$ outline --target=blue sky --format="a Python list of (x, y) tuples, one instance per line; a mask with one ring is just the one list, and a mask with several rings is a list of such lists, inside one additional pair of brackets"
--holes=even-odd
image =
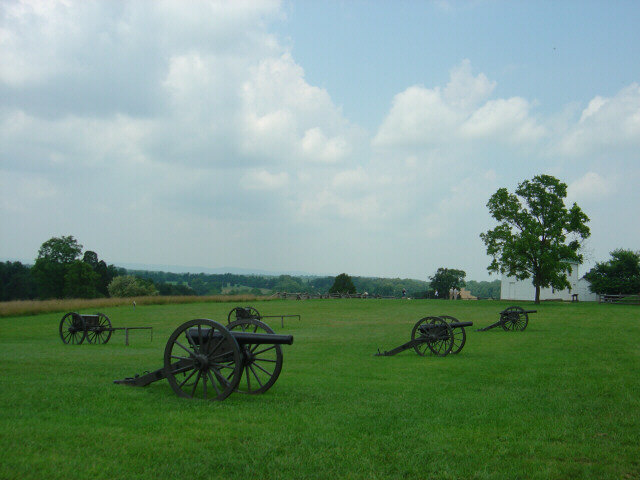
[(388, 109), (388, 99), (411, 84), (441, 85), (447, 82), (451, 67), (463, 59), (470, 59), (475, 68), (498, 81), (495, 94), (508, 97), (517, 95), (539, 100), (539, 111), (553, 113), (559, 106), (579, 102), (587, 102), (596, 95), (613, 95), (622, 87), (639, 80), (640, 36), (637, 31), (640, 20), (640, 9), (637, 2), (591, 2), (587, 1), (545, 2), (386, 2), (338, 1), (314, 2), (285, 3), (286, 21), (277, 24), (279, 33), (288, 41), (293, 55), (304, 67), (307, 80), (330, 91), (335, 102), (343, 107), (346, 115), (374, 130)]
[(588, 267), (618, 247), (638, 249), (640, 222), (633, 221), (640, 203), (640, 43), (635, 29), (640, 22), (638, 2), (282, 2), (267, 0), (244, 2), (62, 2), (30, 0), (0, 3), (0, 258), (31, 260), (49, 237), (70, 234), (110, 263), (252, 268), (258, 270), (426, 278), (439, 267), (462, 268), (471, 279), (487, 279), (488, 259), (478, 234), (495, 226), (484, 205), (499, 186), (511, 188), (539, 173), (553, 174), (569, 185), (569, 202), (577, 202), (590, 217), (592, 234), (584, 249)]

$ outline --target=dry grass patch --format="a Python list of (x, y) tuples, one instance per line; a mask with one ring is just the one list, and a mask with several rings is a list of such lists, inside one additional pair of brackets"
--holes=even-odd
[(210, 296), (149, 296), (126, 298), (73, 299), (33, 300), (24, 300), (5, 302), (0, 302), (0, 317), (30, 315), (53, 312), (63, 312), (102, 307), (113, 307), (127, 305), (132, 305), (134, 301), (139, 305), (181, 304), (190, 303), (226, 302), (264, 301), (270, 298), (251, 295), (214, 295)]

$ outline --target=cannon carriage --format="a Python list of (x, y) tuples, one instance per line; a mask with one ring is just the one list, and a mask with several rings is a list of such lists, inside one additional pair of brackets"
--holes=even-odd
[(65, 344), (81, 345), (85, 340), (90, 344), (107, 344), (111, 338), (112, 333), (118, 330), (125, 330), (125, 345), (129, 345), (129, 330), (150, 330), (152, 341), (153, 333), (152, 327), (113, 327), (108, 316), (102, 313), (88, 314), (81, 314), (74, 312), (68, 312), (62, 318), (59, 324), (59, 333), (61, 340)]
[(528, 314), (537, 313), (537, 310), (529, 310), (525, 311), (521, 306), (511, 306), (500, 312), (500, 319), (496, 322), (486, 327), (475, 330), (481, 332), (500, 327), (506, 331), (524, 331), (528, 324), (529, 319)]
[(248, 394), (261, 394), (270, 389), (279, 377), (282, 368), (283, 360), (281, 345), (291, 345), (294, 338), (290, 335), (278, 335), (266, 324), (254, 318), (246, 318), (232, 322), (226, 326), (209, 319), (198, 319), (185, 322), (174, 331), (167, 342), (163, 357), (164, 363), (163, 367), (154, 371), (114, 381), (114, 383), (141, 387), (166, 378), (176, 394), (182, 397), (222, 401), (235, 391)]
[(229, 325), (234, 321), (249, 319), (261, 320), (267, 318), (279, 318), (281, 321), (281, 327), (284, 328), (284, 318), (296, 318), (301, 321), (301, 316), (298, 314), (274, 315), (261, 315), (257, 309), (251, 306), (246, 306), (242, 307), (234, 307), (229, 313), (227, 319)]
[(425, 356), (429, 353), (438, 356), (445, 356), (451, 353), (458, 354), (463, 348), (466, 342), (466, 336), (465, 327), (473, 326), (473, 322), (461, 322), (450, 316), (444, 315), (442, 316), (431, 316), (420, 319), (414, 326), (411, 333), (411, 340), (391, 350), (382, 352), (378, 351), (374, 356), (392, 356), (409, 349), (413, 349), (418, 355)]

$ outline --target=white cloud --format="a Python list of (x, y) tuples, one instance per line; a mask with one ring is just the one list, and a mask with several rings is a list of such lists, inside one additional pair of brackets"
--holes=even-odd
[(582, 155), (589, 152), (605, 150), (611, 152), (627, 148), (640, 148), (640, 84), (634, 83), (619, 91), (615, 96), (608, 98), (597, 96), (592, 99), (582, 113), (579, 121), (575, 125), (570, 125), (567, 131), (559, 141), (558, 151), (562, 154), (572, 156)]
[(289, 175), (285, 172), (277, 173), (273, 174), (265, 170), (249, 170), (243, 177), (241, 183), (242, 188), (249, 190), (276, 190), (285, 187), (289, 181)]
[(534, 141), (542, 137), (545, 133), (545, 129), (534, 121), (529, 115), (529, 102), (522, 98), (514, 97), (506, 99), (491, 100), (474, 112), (471, 116), (460, 128), (461, 134), (469, 138), (491, 138), (497, 141), (503, 141), (517, 143)]
[(466, 60), (451, 71), (450, 80), (444, 89), (437, 87), (429, 89), (421, 86), (411, 86), (394, 98), (391, 109), (378, 131), (372, 144), (382, 147), (409, 147), (424, 146), (431, 147), (451, 142), (489, 139), (496, 141), (511, 143), (525, 143), (537, 140), (545, 134), (545, 129), (530, 114), (530, 104), (527, 100), (517, 97), (485, 101), (495, 88), (496, 82), (490, 82), (484, 74), (472, 75), (470, 62)]
[(615, 184), (613, 179), (603, 177), (597, 173), (590, 171), (581, 177), (570, 183), (568, 187), (567, 196), (570, 201), (596, 199), (604, 197), (608, 195), (614, 190)]

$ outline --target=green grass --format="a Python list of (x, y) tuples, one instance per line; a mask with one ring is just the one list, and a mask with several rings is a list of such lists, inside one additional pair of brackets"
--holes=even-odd
[(556, 303), (539, 305), (525, 332), (468, 331), (467, 344), (461, 354), (444, 358), (419, 357), (410, 350), (394, 357), (373, 357), (377, 348), (390, 349), (408, 340), (412, 325), (424, 315), (449, 314), (480, 327), (493, 323), (506, 303), (492, 302), (369, 300), (314, 300), (306, 301), (274, 301), (256, 305), (263, 315), (301, 313), (302, 321), (287, 319), (283, 330), (275, 320), (272, 325), (277, 332), (294, 334), (294, 345), (284, 347), (284, 369), (273, 389), (260, 396), (234, 394), (221, 403), (178, 399), (165, 380), (141, 389), (112, 384), (113, 380), (161, 367), (165, 341), (178, 324), (195, 317), (222, 320), (235, 304), (211, 303), (104, 308), (115, 326), (154, 326), (154, 341), (150, 343), (147, 331), (131, 332), (131, 346), (125, 348), (123, 333), (118, 331), (107, 345), (63, 346), (57, 334), (60, 313), (0, 319), (0, 479), (169, 479), (242, 478), (269, 479), (328, 478), (503, 479), (640, 479), (640, 308), (636, 306)]

